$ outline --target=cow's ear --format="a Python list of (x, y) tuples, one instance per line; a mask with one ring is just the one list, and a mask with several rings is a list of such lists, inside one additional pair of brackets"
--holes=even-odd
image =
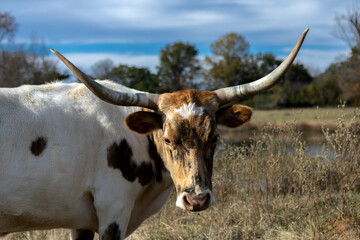
[(251, 108), (241, 105), (237, 104), (219, 109), (216, 113), (216, 117), (217, 123), (223, 125), (227, 127), (233, 128), (237, 127), (250, 120), (252, 113), (252, 112)]
[(138, 111), (131, 114), (126, 117), (125, 122), (127, 126), (129, 129), (141, 134), (146, 134), (154, 130), (162, 128), (162, 119), (161, 115), (153, 112), (142, 111)]

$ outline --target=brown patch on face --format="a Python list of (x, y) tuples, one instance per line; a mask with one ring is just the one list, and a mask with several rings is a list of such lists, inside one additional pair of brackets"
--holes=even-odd
[(170, 141), (172, 146), (183, 146), (185, 151), (188, 149), (200, 148), (209, 141), (213, 138), (216, 131), (216, 128), (214, 118), (209, 114), (205, 113), (200, 116), (191, 116), (187, 119), (183, 119), (180, 115), (176, 115), (169, 121), (165, 123), (166, 134), (163, 136)]
[(46, 138), (42, 137), (38, 137), (37, 139), (33, 141), (31, 145), (30, 150), (31, 151), (33, 155), (38, 156), (41, 154), (46, 147), (47, 143)]
[(78, 240), (93, 240), (94, 236), (94, 232), (90, 231), (92, 230), (88, 230), (84, 229), (86, 230), (77, 230), (78, 234), (77, 238), (75, 239)]
[(159, 110), (167, 114), (174, 109), (180, 108), (183, 104), (194, 103), (198, 106), (204, 107), (205, 111), (210, 113), (214, 113), (218, 109), (219, 105), (219, 101), (218, 97), (214, 92), (210, 91), (202, 91), (200, 92), (195, 90), (189, 89), (184, 90), (171, 93), (166, 93), (161, 95), (159, 99)]
[(101, 238), (101, 240), (120, 240), (121, 238), (121, 232), (118, 224), (114, 222), (115, 223), (110, 224), (107, 228), (103, 234)]
[(143, 162), (139, 167), (132, 159), (133, 153), (131, 148), (127, 142), (126, 139), (122, 139), (119, 144), (113, 143), (107, 150), (107, 154), (108, 166), (121, 171), (124, 178), (130, 182), (134, 182), (137, 177), (139, 182), (143, 187), (147, 184), (152, 180), (153, 174), (153, 168), (151, 163), (147, 163)]

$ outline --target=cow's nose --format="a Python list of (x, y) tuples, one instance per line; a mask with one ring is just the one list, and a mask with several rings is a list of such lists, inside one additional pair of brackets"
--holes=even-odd
[(208, 208), (210, 204), (211, 197), (209, 193), (203, 193), (198, 195), (189, 193), (185, 193), (182, 198), (182, 201), (185, 208), (189, 211), (200, 211), (204, 210)]

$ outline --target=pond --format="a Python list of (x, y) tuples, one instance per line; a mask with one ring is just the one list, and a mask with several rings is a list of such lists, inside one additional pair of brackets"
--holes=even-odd
[(218, 150), (224, 149), (223, 145), (231, 144), (237, 146), (241, 146), (248, 147), (256, 141), (262, 141), (266, 144), (267, 141), (276, 142), (282, 145), (284, 150), (289, 153), (295, 153), (299, 145), (294, 142), (299, 140), (304, 148), (305, 154), (312, 157), (320, 157), (326, 159), (333, 159), (335, 154), (329, 145), (324, 134), (320, 132), (316, 131), (309, 131), (297, 133), (295, 137), (293, 132), (287, 132), (268, 134), (268, 133), (264, 135), (261, 131), (248, 131), (244, 132), (237, 132), (240, 136), (233, 137), (227, 132), (219, 144)]

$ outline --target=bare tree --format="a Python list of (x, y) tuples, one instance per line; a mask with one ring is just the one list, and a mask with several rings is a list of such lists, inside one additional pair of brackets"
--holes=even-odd
[(333, 33), (336, 37), (345, 41), (356, 55), (360, 55), (360, 5), (358, 6), (355, 5), (348, 9), (346, 14), (337, 15), (335, 19), (336, 23), (336, 27)]
[(108, 78), (109, 74), (112, 70), (114, 67), (114, 62), (110, 59), (105, 59), (97, 62), (91, 67), (93, 74), (94, 77), (98, 79), (104, 79)]
[(7, 37), (9, 41), (12, 40), (13, 37), (17, 29), (18, 25), (14, 16), (10, 15), (10, 13), (6, 12), (1, 13), (0, 11), (0, 44), (2, 43), (3, 39)]
[(0, 12), (0, 87), (14, 87), (25, 84), (40, 84), (51, 81), (64, 79), (68, 77), (68, 73), (59, 73), (55, 62), (46, 57), (48, 51), (45, 51), (45, 44), (39, 41), (34, 37), (29, 44), (14, 45), (17, 47), (10, 49), (2, 44), (3, 39), (7, 39), (11, 42), (15, 34), (18, 25), (14, 16), (7, 12)]
[(354, 5), (348, 9), (346, 14), (338, 15), (336, 17), (336, 27), (333, 35), (346, 42), (351, 49), (352, 53), (350, 57), (344, 61), (339, 62), (336, 66), (333, 73), (336, 80), (334, 81), (338, 84), (338, 88), (341, 90), (340, 97), (348, 103), (346, 104), (357, 106), (360, 104), (360, 72), (359, 68), (360, 62), (360, 5)]

